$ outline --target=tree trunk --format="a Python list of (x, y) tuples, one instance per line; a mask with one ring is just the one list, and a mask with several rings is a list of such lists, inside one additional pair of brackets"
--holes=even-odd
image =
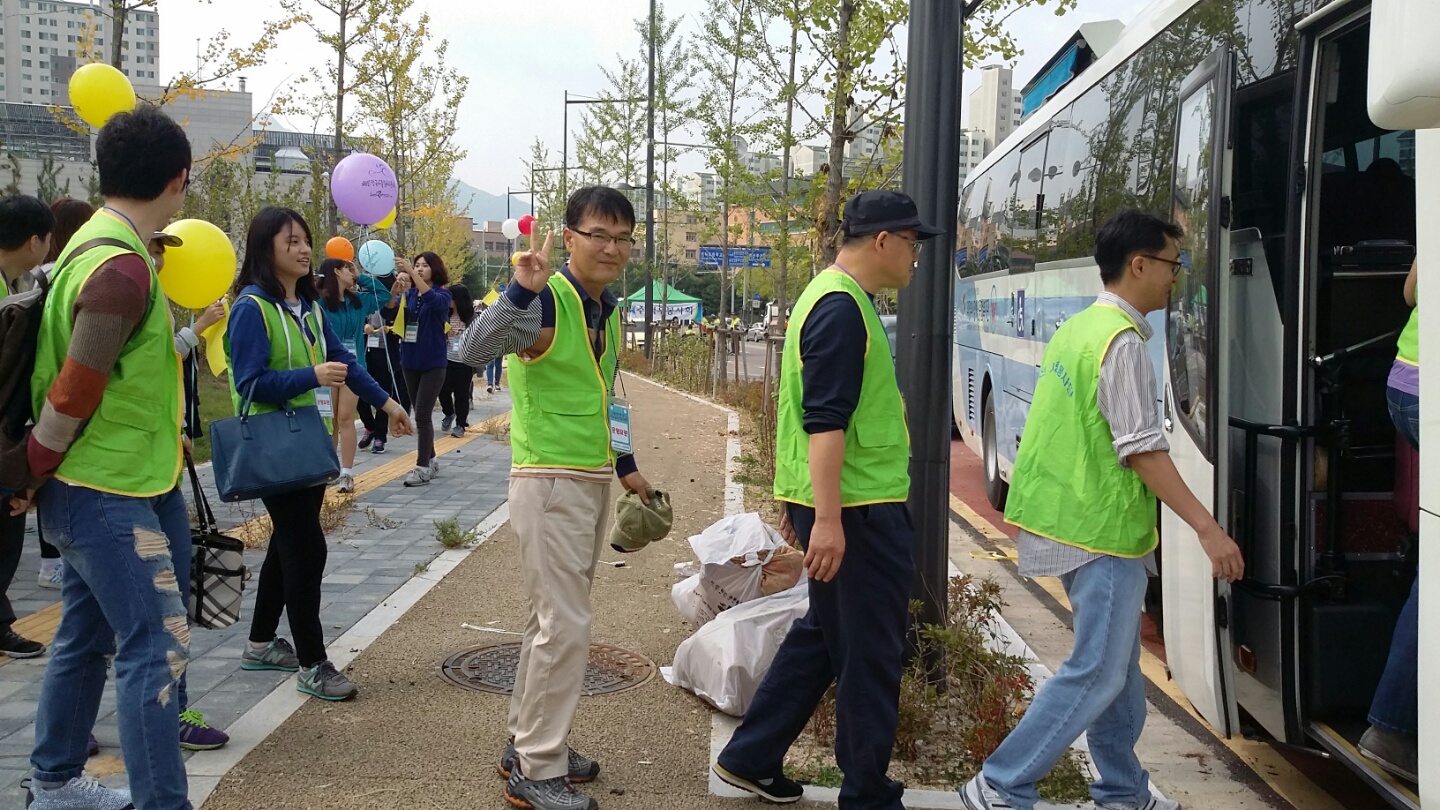
[(123, 39), (124, 27), (128, 9), (125, 4), (125, 0), (111, 0), (112, 32), (112, 40), (110, 50), (110, 64), (124, 73), (123, 60)]
[(844, 165), (844, 148), (848, 139), (851, 81), (854, 69), (850, 57), (850, 29), (856, 6), (856, 0), (840, 0), (836, 36), (837, 67), (832, 94), (832, 110), (831, 133), (828, 157), (829, 168), (817, 223), (820, 240), (819, 251), (820, 264), (828, 266), (833, 263), (838, 252), (839, 217), (841, 197), (846, 188)]
[[(796, 90), (795, 85), (797, 67), (800, 9), (798, 0), (795, 8), (796, 16), (791, 24), (790, 55), (784, 138), (784, 152), (782, 156), (782, 200), (780, 208), (780, 228), (782, 236), (782, 247), (778, 260), (778, 288), (776, 294), (777, 310), (783, 326), (788, 294), (788, 264), (791, 241), (790, 226), (791, 201), (790, 196), (790, 181), (793, 169), (791, 153), (794, 139), (794, 110)], [(767, 332), (770, 326), (766, 323)]]

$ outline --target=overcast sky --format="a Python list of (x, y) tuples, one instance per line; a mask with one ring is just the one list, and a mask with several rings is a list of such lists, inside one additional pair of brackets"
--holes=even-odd
[[(415, 7), (430, 12), (433, 30), (450, 40), (449, 64), (470, 78), (469, 90), (459, 113), (459, 139), (469, 154), (456, 170), (460, 180), (493, 193), (503, 193), (507, 186), (521, 188), (528, 181), (520, 159), (528, 157), (530, 143), (538, 136), (558, 154), (562, 128), (563, 93), (598, 94), (606, 83), (598, 65), (615, 63), (617, 53), (634, 54), (641, 45), (632, 20), (647, 13), (647, 0), (418, 0)], [(279, 0), (245, 0), (242, 15), (221, 12), (242, 5), (238, 0), (164, 0), (156, 7), (160, 15), (160, 76), (194, 68), (197, 36), (205, 42), (222, 28), (229, 28), (233, 43), (249, 43), (260, 33), (262, 20), (280, 17)], [(1023, 85), (1082, 22), (1114, 18), (1129, 23), (1148, 0), (1085, 0), (1081, 9), (1059, 18), (1045, 8), (1026, 9), (1011, 17), (1011, 27), (1027, 52), (1016, 63), (1017, 85)], [(298, 28), (284, 36), (265, 66), (247, 71), (248, 85), (259, 108), (276, 90), (325, 61), (309, 30)], [(687, 15), (683, 29), (693, 29), (706, 0), (669, 0), (665, 4), (670, 15)], [(281, 121), (278, 128), (308, 128), (308, 120)], [(966, 98), (975, 83), (974, 73), (966, 75)], [(578, 115), (570, 116), (573, 140)]]

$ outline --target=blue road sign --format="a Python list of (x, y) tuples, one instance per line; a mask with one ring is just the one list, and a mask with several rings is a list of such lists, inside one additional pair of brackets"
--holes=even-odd
[[(771, 267), (771, 249), (767, 247), (730, 247), (728, 266), (732, 268), (755, 267)], [(722, 250), (720, 246), (704, 245), (699, 248), (699, 265), (709, 267), (720, 267), (722, 263)]]

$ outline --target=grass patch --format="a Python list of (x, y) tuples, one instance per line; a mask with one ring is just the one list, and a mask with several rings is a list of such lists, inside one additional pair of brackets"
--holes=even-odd
[(485, 420), (474, 426), (474, 430), (484, 435), (488, 435), (498, 441), (508, 444), (510, 439), (511, 412), (508, 411)]
[(830, 766), (794, 766), (787, 763), (784, 768), (784, 776), (802, 784), (825, 788), (839, 788), (843, 781), (843, 774), (838, 767)]
[(203, 435), (193, 440), (193, 459), (198, 464), (211, 460), (211, 449), (209, 433), (209, 425), (213, 421), (235, 415), (229, 389), (228, 373), (218, 378), (209, 373), (207, 364), (202, 362), (197, 378), (197, 387), (199, 394), (200, 416)]
[(429, 562), (419, 562), (414, 566), (413, 573), (417, 575), (427, 571), (430, 564)]
[(479, 538), (476, 528), (462, 531), (456, 518), (434, 521), (437, 541), (447, 549), (454, 549), (469, 546)]

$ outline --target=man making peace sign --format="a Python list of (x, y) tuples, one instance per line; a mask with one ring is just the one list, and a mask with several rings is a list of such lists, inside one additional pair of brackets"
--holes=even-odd
[(531, 236), (531, 250), (518, 256), (513, 284), (473, 324), (462, 339), (460, 355), (464, 363), (479, 369), (500, 355), (516, 355), (509, 369), (513, 405), (512, 420), (511, 523), (518, 541), (530, 606), (508, 721), (510, 740), (498, 768), (507, 781), (505, 793), (510, 804), (536, 810), (595, 810), (597, 804), (572, 786), (597, 778), (599, 764), (569, 749), (566, 742), (582, 686), (590, 646), (591, 618), (590, 589), (605, 537), (611, 475), (648, 503), (649, 487), (630, 454), (612, 449), (609, 423), (619, 345), (618, 301), (605, 286), (618, 278), (630, 257), (636, 220), (632, 204), (617, 191), (603, 186), (578, 189), (566, 204), (564, 240), (572, 258), (553, 275), (549, 263), (553, 233), (538, 247), (538, 231)]

